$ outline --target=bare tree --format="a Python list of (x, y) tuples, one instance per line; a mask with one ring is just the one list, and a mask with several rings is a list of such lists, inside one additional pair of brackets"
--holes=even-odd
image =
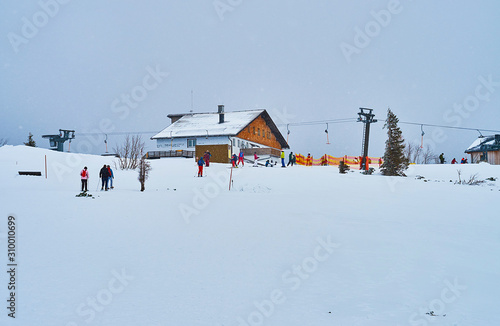
[(404, 153), (409, 163), (416, 163), (412, 161), (412, 157), (414, 152), (414, 144), (409, 142), (405, 144), (405, 146)]
[(142, 155), (141, 154), (144, 150), (145, 144), (142, 140), (141, 136), (137, 135), (133, 136), (127, 135), (123, 144), (114, 148), (114, 150), (118, 158), (119, 162), (118, 167), (123, 170), (128, 169), (135, 169), (139, 166), (139, 162)]
[(422, 153), (422, 164), (429, 164), (438, 163), (438, 155), (437, 155), (434, 153), (429, 145), (427, 145)]
[(412, 159), (413, 163), (417, 163), (415, 164), (421, 163), (421, 158), (423, 150), (423, 148), (419, 145), (415, 143), (414, 146), (415, 149), (413, 155)]
[(151, 168), (150, 162), (146, 160), (144, 156), (142, 150), (140, 154), (141, 157), (139, 161), (138, 168), (138, 174), (139, 172), (138, 180), (140, 181), (141, 185), (141, 192), (145, 190), (145, 181), (148, 179)]
[(414, 163), (416, 164), (421, 163), (421, 159), (422, 149), (419, 144), (418, 144), (414, 142), (408, 142), (405, 147), (405, 155), (409, 163)]
[(4, 138), (0, 138), (0, 147), (6, 145), (8, 141), (8, 139)]
[(430, 164), (439, 163), (439, 156), (433, 152), (432, 148), (428, 145), (423, 148), (417, 143), (414, 142), (405, 144), (405, 155), (407, 159), (408, 159), (410, 163), (421, 164)]

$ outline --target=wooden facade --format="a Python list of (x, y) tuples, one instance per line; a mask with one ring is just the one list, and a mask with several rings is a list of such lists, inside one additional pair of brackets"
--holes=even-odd
[(211, 157), (210, 162), (217, 163), (229, 163), (230, 159), (230, 146), (226, 144), (219, 145), (197, 145), (195, 149), (195, 157), (202, 157), (207, 150), (211, 153)]
[[(500, 165), (500, 151), (489, 151), (485, 152), (474, 152), (470, 153), (471, 157), (471, 163), (487, 162), (488, 163), (494, 165)], [(484, 155), (486, 152), (486, 156)]]
[(281, 150), (282, 148), (271, 129), (263, 118), (260, 116), (254, 120), (245, 128), (236, 135), (239, 138), (243, 139), (264, 145), (276, 149)]

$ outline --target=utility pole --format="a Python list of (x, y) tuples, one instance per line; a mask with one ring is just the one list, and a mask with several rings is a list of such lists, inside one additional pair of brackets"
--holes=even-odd
[(358, 122), (363, 122), (365, 125), (363, 133), (362, 149), (362, 153), (361, 170), (367, 170), (368, 148), (369, 142), (370, 124), (378, 121), (374, 118), (373, 109), (364, 108), (360, 108), (360, 112), (358, 114)]

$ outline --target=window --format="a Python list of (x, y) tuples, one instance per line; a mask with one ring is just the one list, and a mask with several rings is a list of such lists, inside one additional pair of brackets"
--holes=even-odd
[(258, 136), (260, 136), (260, 128), (258, 128)]
[(190, 148), (195, 147), (196, 145), (196, 139), (188, 139), (187, 142), (187, 147)]
[(250, 135), (251, 131), (250, 126), (249, 125), (247, 129), (247, 130)]
[(255, 127), (253, 127), (253, 133), (255, 136), (256, 131), (255, 133)]

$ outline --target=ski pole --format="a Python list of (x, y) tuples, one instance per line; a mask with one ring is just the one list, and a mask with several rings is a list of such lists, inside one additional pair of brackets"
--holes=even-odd
[(231, 166), (230, 178), (229, 187), (229, 192), (231, 189), (232, 179), (232, 175), (233, 167)]

